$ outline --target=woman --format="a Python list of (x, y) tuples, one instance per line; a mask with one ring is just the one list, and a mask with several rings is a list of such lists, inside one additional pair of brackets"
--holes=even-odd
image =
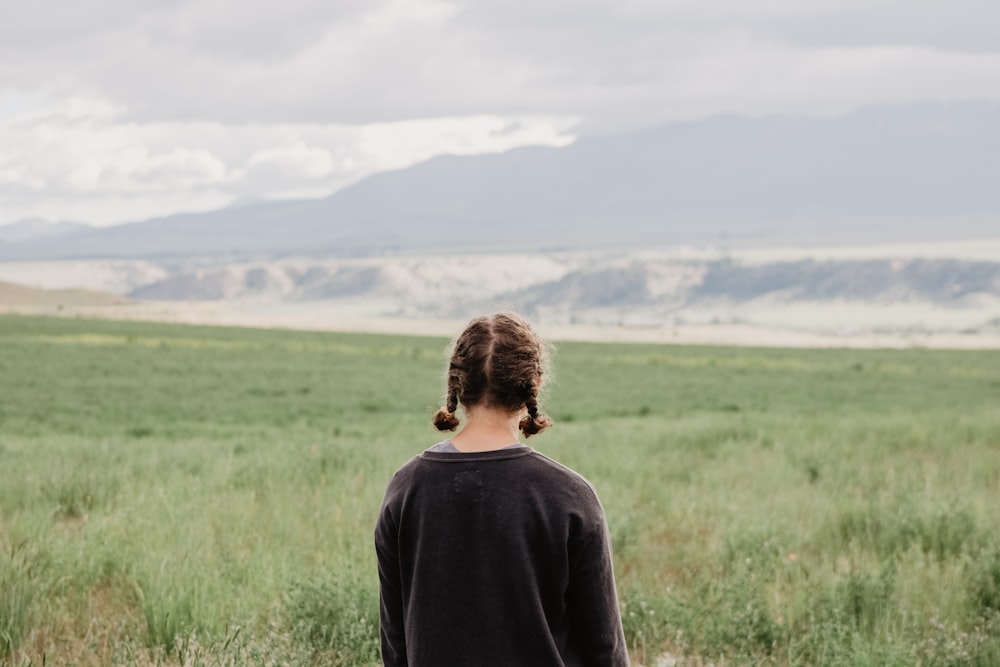
[(459, 426), (458, 407), (464, 408), (465, 426), (453, 437), (429, 448), (402, 467), (389, 483), (375, 530), (380, 582), (382, 660), (385, 665), (419, 667), (627, 665), (628, 660), (617, 601), (605, 515), (593, 488), (583, 477), (519, 442), (518, 429), (528, 438), (551, 425), (551, 419), (539, 412), (538, 398), (545, 364), (544, 344), (525, 321), (515, 315), (499, 314), (473, 320), (455, 342), (447, 374), (447, 403), (432, 419), (438, 430), (453, 431)]

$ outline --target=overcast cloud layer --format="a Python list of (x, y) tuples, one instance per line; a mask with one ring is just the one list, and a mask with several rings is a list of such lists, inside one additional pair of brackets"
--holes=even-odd
[(563, 144), (580, 133), (617, 131), (722, 113), (835, 114), (869, 104), (1000, 97), (1000, 5), (992, 0), (732, 0), (716, 2), (701, 0), (470, 0), (462, 3), (433, 0), (180, 0), (107, 0), (85, 3), (65, 1), (0, 4), (0, 223), (34, 215), (104, 224), (187, 210), (214, 208), (244, 199), (323, 195), (375, 171), (402, 167), (438, 154), (498, 151), (525, 144)]

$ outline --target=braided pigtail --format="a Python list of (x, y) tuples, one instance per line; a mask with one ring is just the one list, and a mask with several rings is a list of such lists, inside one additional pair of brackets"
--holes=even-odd
[(458, 389), (449, 381), (449, 388), (446, 405), (439, 410), (433, 417), (432, 422), (439, 431), (453, 431), (459, 426), (459, 420), (455, 413), (456, 413), (458, 405)]
[(537, 398), (533, 392), (526, 400), (525, 404), (528, 414), (519, 422), (519, 427), (526, 438), (539, 433), (546, 428), (552, 425), (552, 420), (547, 415), (539, 414), (538, 409)]

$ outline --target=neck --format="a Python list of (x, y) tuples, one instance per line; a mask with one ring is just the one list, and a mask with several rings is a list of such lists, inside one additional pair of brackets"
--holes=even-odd
[(466, 423), (457, 435), (450, 439), (459, 451), (472, 452), (497, 450), (519, 442), (519, 425), (522, 415), (521, 411), (512, 413), (507, 411), (483, 406), (466, 407)]

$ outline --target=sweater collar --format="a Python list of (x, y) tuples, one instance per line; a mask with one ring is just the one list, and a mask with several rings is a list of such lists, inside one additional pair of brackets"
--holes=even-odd
[(513, 459), (525, 456), (534, 452), (530, 446), (520, 446), (480, 452), (461, 452), (453, 453), (425, 451), (418, 456), (422, 459), (432, 461), (453, 463), (460, 462), (483, 461)]

